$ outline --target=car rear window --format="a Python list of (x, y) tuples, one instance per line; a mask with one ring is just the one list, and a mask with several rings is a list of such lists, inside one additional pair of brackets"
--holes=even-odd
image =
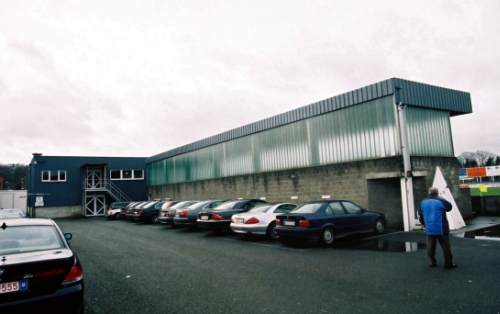
[(113, 202), (113, 204), (112, 202), (110, 206), (112, 209), (116, 209), (121, 208), (127, 206), (127, 203), (121, 202)]
[(13, 226), (0, 230), (0, 255), (4, 255), (47, 250), (60, 249), (65, 247), (57, 230), (54, 226)]
[(249, 211), (249, 212), (254, 213), (263, 213), (268, 211), (271, 207), (272, 206), (263, 205), (265, 206), (259, 206), (254, 208)]
[(316, 213), (323, 204), (324, 203), (311, 203), (309, 204), (305, 204), (291, 211), (293, 213), (305, 213), (303, 214), (310, 213), (308, 214)]
[(236, 204), (240, 203), (242, 201), (230, 201), (221, 204), (215, 208), (214, 207), (214, 211), (218, 211), (225, 210), (233, 208)]
[(195, 203), (187, 207), (187, 209), (195, 210), (201, 208), (210, 203), (212, 202), (210, 201), (205, 201), (201, 202)]
[(184, 208), (193, 204), (197, 202), (191, 201), (182, 201), (184, 202), (180, 202), (175, 205), (169, 208), (171, 209), (175, 209)]

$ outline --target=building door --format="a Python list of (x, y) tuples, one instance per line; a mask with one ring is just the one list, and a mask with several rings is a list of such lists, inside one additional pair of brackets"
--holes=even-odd
[(104, 173), (103, 168), (92, 167), (88, 167), (86, 173), (86, 188), (89, 189), (99, 189), (105, 187), (103, 186), (104, 180)]
[(85, 216), (103, 216), (105, 215), (106, 203), (105, 195), (87, 195), (85, 201)]

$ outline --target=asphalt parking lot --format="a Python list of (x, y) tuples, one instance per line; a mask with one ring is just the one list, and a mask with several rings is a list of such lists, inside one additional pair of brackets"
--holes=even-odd
[[(63, 231), (73, 233), (72, 246), (79, 256), (85, 271), (86, 299), (87, 313), (353, 313), (500, 313), (500, 276), (498, 270), (500, 258), (500, 242), (452, 238), (452, 248), (458, 268), (453, 270), (427, 268), (423, 234), (391, 234), (372, 240), (376, 245), (360, 245), (360, 239), (343, 241), (331, 249), (313, 245), (286, 246), (258, 238), (244, 238), (234, 235), (217, 235), (207, 232), (174, 229), (168, 226), (142, 224), (93, 218), (89, 219), (65, 219), (57, 221)], [(406, 249), (417, 251), (402, 252)]]

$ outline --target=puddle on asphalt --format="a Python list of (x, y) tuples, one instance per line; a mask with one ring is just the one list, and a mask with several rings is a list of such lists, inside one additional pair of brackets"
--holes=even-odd
[(377, 251), (398, 252), (409, 253), (414, 252), (425, 249), (426, 245), (422, 243), (410, 241), (397, 241), (380, 238), (370, 239), (357, 242), (346, 242), (344, 243), (340, 241), (336, 243), (335, 247), (345, 249), (351, 249), (372, 250)]
[(488, 227), (472, 231), (465, 232), (463, 233), (458, 233), (454, 236), (461, 237), (475, 239), (500, 241), (500, 225), (496, 225), (494, 226)]

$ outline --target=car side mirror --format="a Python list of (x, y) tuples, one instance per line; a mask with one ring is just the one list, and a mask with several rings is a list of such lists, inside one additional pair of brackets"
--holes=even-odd
[(72, 240), (72, 236), (73, 237), (72, 233), (64, 233), (64, 238), (68, 241)]

